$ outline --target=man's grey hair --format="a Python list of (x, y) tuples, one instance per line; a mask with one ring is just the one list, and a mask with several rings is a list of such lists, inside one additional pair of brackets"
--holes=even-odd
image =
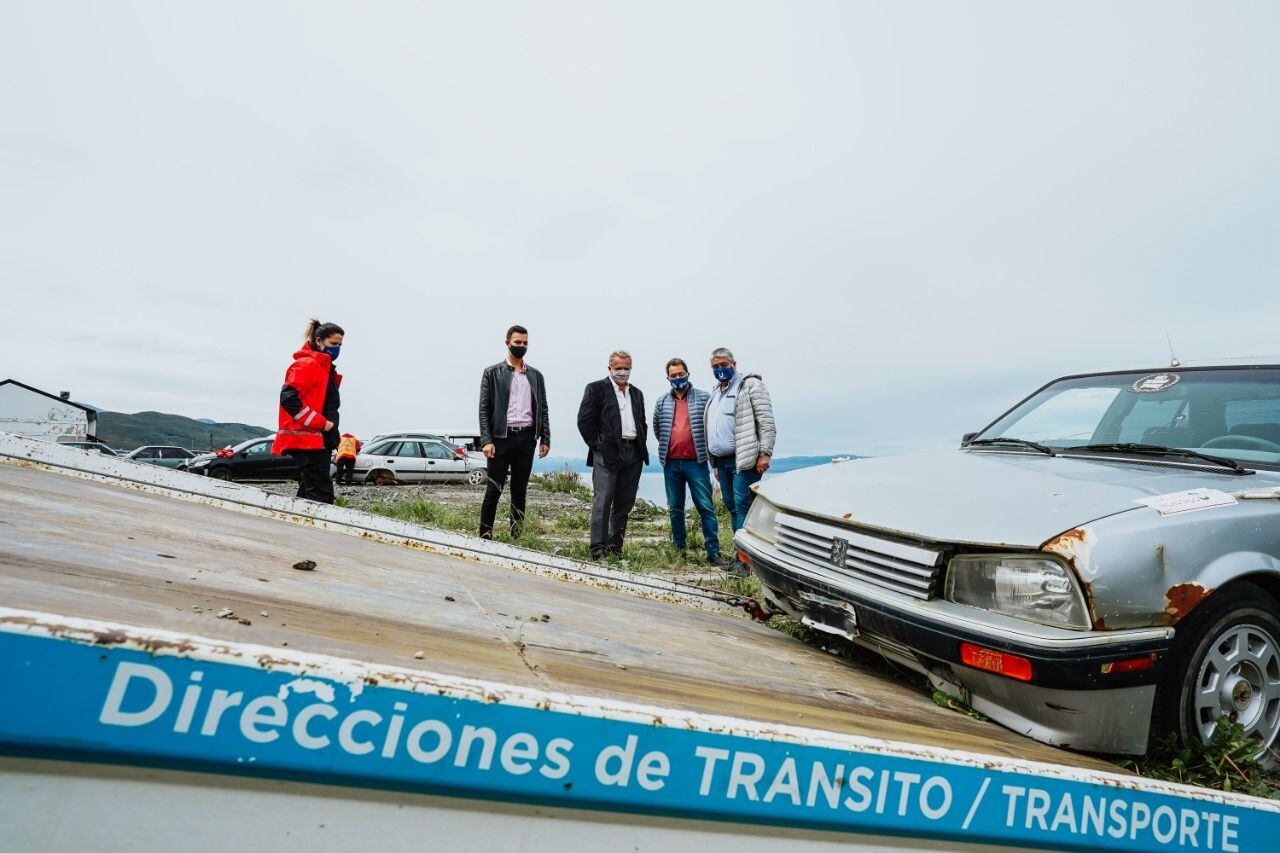
[(624, 359), (629, 361), (633, 360), (630, 353), (621, 349), (617, 349), (610, 353), (608, 360), (609, 364), (615, 359)]
[(737, 363), (731, 350), (725, 347), (720, 347), (713, 350), (710, 356), (711, 359), (720, 358), (725, 358), (732, 362)]

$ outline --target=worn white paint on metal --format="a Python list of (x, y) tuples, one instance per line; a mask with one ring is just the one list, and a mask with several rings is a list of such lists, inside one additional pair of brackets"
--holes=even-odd
[(83, 409), (70, 403), (46, 396), (12, 382), (0, 385), (0, 431), (49, 441), (64, 440), (85, 440), (90, 433), (90, 415)]
[(77, 450), (0, 431), (0, 461), (46, 469), (63, 474), (227, 509), (427, 550), (521, 571), (582, 582), (656, 599), (681, 602), (710, 609), (723, 610), (727, 607), (698, 593), (687, 585), (533, 551), (516, 546), (388, 518), (351, 509), (270, 493), (255, 487)]

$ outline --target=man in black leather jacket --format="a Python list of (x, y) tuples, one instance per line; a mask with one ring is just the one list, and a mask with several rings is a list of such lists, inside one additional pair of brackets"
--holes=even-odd
[(518, 537), (525, 511), (527, 487), (536, 447), (539, 457), (545, 457), (550, 451), (549, 411), (544, 379), (539, 371), (525, 364), (524, 357), (528, 347), (528, 332), (523, 326), (514, 325), (506, 333), (508, 358), (483, 370), (479, 401), (480, 444), (487, 459), (488, 482), (481, 510), (479, 536), (491, 539), (496, 510), (509, 473), (511, 478), (511, 513), (510, 526), (512, 538)]

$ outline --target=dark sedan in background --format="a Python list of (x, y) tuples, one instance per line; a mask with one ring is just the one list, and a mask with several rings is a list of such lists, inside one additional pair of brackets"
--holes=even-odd
[(214, 453), (200, 455), (189, 461), (187, 470), (217, 479), (242, 481), (253, 480), (285, 480), (296, 479), (298, 467), (293, 458), (272, 454), (273, 435), (248, 440), (230, 448), (225, 448)]

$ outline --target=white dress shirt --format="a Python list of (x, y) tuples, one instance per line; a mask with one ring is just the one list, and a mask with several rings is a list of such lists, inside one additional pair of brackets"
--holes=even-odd
[(610, 377), (618, 404), (622, 427), (621, 434), (623, 439), (634, 439), (638, 436), (630, 397), (630, 383), (626, 385), (625, 390), (619, 387), (618, 383)]

